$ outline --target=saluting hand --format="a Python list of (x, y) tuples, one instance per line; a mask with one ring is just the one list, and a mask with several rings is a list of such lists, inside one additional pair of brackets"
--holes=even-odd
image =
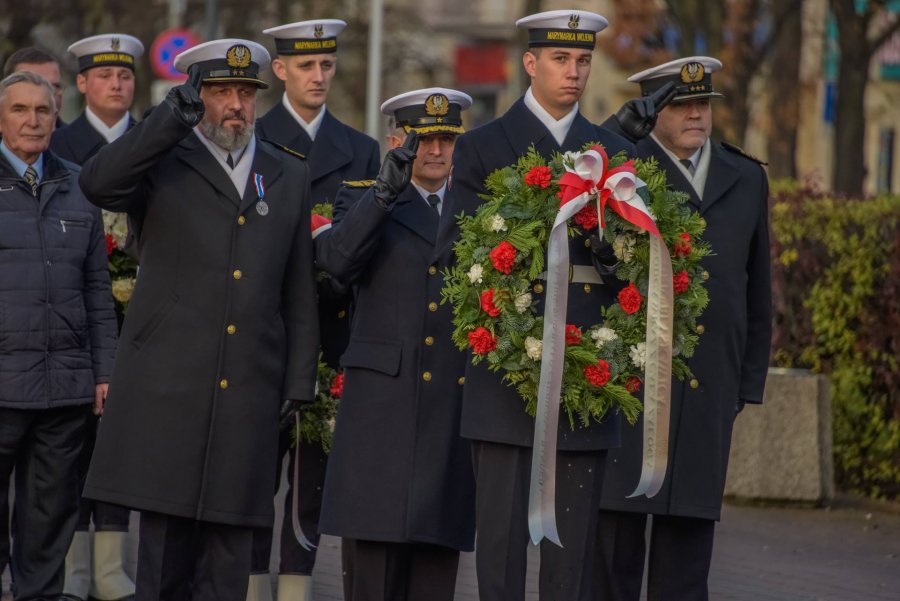
[(655, 126), (659, 112), (674, 99), (676, 91), (675, 83), (669, 82), (648, 96), (629, 100), (616, 112), (615, 117), (624, 133), (635, 143), (650, 134)]
[(410, 131), (403, 145), (392, 149), (387, 153), (373, 188), (375, 197), (380, 206), (386, 209), (391, 207), (396, 198), (408, 185), (412, 176), (412, 165), (415, 159), (418, 145), (418, 134), (414, 131)]
[(188, 68), (188, 78), (186, 82), (172, 88), (167, 95), (165, 100), (173, 109), (175, 113), (186, 125), (193, 127), (200, 123), (205, 112), (205, 107), (200, 95), (202, 80), (201, 69), (197, 63)]

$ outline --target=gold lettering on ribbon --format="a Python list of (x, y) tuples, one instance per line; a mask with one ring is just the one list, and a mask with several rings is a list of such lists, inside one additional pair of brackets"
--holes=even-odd
[(295, 50), (309, 50), (328, 49), (336, 47), (336, 39), (330, 39), (328, 40), (299, 40), (295, 41), (293, 46)]
[(133, 64), (134, 60), (132, 56), (124, 53), (105, 53), (101, 54), (92, 55), (92, 63), (109, 62), (123, 62), (129, 64)]

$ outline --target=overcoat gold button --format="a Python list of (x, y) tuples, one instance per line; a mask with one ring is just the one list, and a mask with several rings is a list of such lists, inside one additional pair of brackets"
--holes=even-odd
[(339, 319), (343, 319), (346, 315), (346, 311), (342, 309), (337, 313), (337, 316)]
[(427, 382), (431, 381), (432, 377), (432, 373), (428, 371), (424, 371), (422, 375), (423, 380)]
[(692, 378), (694, 379), (691, 379), (689, 384), (692, 389), (697, 389), (699, 386), (699, 382), (696, 378)]
[(430, 336), (427, 336), (424, 341), (427, 346), (432, 346), (434, 343), (434, 338)]
[(244, 225), (246, 222), (246, 218), (242, 215), (238, 217), (237, 221), (238, 225)]
[(242, 278), (242, 274), (241, 270), (234, 270), (233, 274), (233, 278), (236, 280), (240, 280)]
[(431, 275), (435, 275), (437, 273), (437, 269), (434, 265), (430, 265), (428, 269), (428, 273)]
[(227, 379), (221, 379), (219, 383), (219, 387), (224, 390), (227, 389), (229, 384)]
[(589, 248), (591, 246), (591, 242), (589, 238), (586, 238), (584, 241), (584, 246)]
[(590, 284), (584, 284), (584, 291), (585, 293), (589, 293), (591, 292), (591, 288)]
[(235, 334), (237, 329), (235, 325), (231, 324), (227, 326), (226, 330), (229, 335)]
[(437, 303), (435, 302), (430, 302), (428, 306), (429, 311), (433, 312), (437, 311), (438, 307)]
[(460, 385), (464, 385), (465, 381), (465, 377), (460, 377), (458, 380), (458, 384)]
[(700, 324), (699, 323), (696, 327), (696, 331), (698, 334), (702, 334), (705, 332), (705, 328), (704, 325)]
[(539, 284), (535, 284), (533, 289), (535, 293), (539, 294), (543, 293), (544, 289), (543, 285), (538, 283)]

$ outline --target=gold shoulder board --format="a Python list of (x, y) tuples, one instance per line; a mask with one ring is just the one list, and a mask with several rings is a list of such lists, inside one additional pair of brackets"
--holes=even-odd
[(729, 151), (744, 157), (753, 161), (761, 165), (768, 165), (768, 163), (748, 153), (741, 148), (735, 145), (723, 141), (721, 144), (723, 148)]

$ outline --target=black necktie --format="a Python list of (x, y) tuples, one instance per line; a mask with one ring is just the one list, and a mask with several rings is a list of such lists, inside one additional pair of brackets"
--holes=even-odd
[(695, 168), (693, 162), (689, 159), (679, 159), (682, 164), (683, 164), (690, 174), (692, 176), (693, 176), (695, 172)]
[(230, 169), (234, 169), (234, 160), (230, 152), (227, 156), (226, 162)]
[(24, 174), (24, 178), (31, 187), (33, 196), (37, 197), (38, 184), (37, 173), (33, 166), (28, 166)]
[(438, 213), (438, 206), (441, 201), (440, 197), (436, 194), (429, 194), (426, 199), (429, 205)]

